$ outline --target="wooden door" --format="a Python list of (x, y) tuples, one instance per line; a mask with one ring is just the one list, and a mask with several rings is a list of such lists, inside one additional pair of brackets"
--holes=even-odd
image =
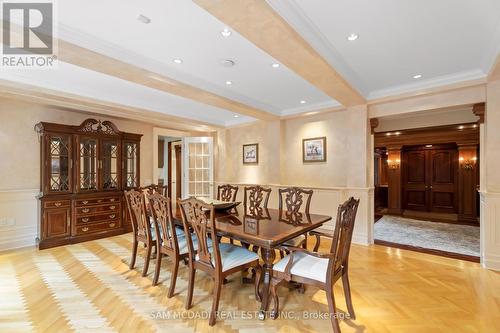
[(427, 182), (427, 176), (428, 162), (426, 156), (426, 151), (422, 150), (415, 150), (413, 151), (408, 151), (403, 154), (403, 196), (404, 208), (409, 210), (428, 211), (429, 209), (429, 197), (427, 191), (428, 187)]
[(445, 213), (457, 213), (457, 182), (458, 160), (458, 153), (457, 149), (440, 149), (429, 151), (430, 168), (429, 181), (429, 211)]
[(457, 213), (457, 190), (458, 152), (456, 147), (450, 148), (446, 145), (445, 148), (430, 149), (418, 148), (413, 148), (408, 150), (403, 153), (403, 208), (409, 210), (446, 213)]
[(45, 209), (43, 219), (44, 235), (43, 239), (48, 239), (56, 237), (64, 237), (69, 236), (71, 231), (70, 224), (70, 207), (60, 208)]

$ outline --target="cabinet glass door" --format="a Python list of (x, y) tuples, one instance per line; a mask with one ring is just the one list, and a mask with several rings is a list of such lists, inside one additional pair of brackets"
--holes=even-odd
[(102, 156), (101, 154), (102, 161), (102, 189), (107, 190), (119, 189), (119, 142), (111, 140), (102, 140)]
[(80, 190), (97, 190), (98, 166), (98, 139), (94, 138), (90, 138), (82, 137), (79, 141), (79, 186), (78, 186)]
[(124, 142), (124, 159), (123, 157), (124, 164), (124, 170), (125, 188), (132, 188), (139, 186), (138, 161), (139, 163), (138, 156), (139, 152), (138, 151), (139, 147), (138, 143), (132, 142)]
[(48, 171), (49, 171), (47, 189), (51, 192), (69, 192), (71, 187), (70, 181), (71, 155), (71, 143), (70, 136), (60, 135), (62, 136), (49, 136), (48, 151), (49, 157), (48, 161), (50, 164)]

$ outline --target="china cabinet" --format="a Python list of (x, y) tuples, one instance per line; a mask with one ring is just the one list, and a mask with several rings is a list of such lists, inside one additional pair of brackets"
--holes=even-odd
[(142, 134), (120, 132), (111, 121), (99, 121), (95, 119), (88, 119), (78, 126), (40, 122), (35, 127), (40, 139), (41, 171), (39, 245), (40, 249), (120, 234), (132, 230), (127, 218), (123, 195), (123, 190), (138, 187), (140, 178), (140, 142)]

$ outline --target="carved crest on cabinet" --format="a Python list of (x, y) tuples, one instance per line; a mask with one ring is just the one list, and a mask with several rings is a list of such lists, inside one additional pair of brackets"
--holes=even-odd
[(112, 122), (108, 121), (102, 121), (91, 118), (86, 120), (79, 126), (78, 130), (79, 132), (90, 133), (100, 134), (113, 135), (119, 135), (120, 131), (117, 128)]

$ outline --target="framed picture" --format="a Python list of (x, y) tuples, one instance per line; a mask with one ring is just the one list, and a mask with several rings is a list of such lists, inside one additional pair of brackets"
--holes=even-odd
[(247, 144), (243, 145), (243, 164), (258, 164), (258, 144), (256, 143), (254, 144)]
[(326, 162), (326, 137), (317, 137), (313, 138), (303, 139), (303, 162)]

